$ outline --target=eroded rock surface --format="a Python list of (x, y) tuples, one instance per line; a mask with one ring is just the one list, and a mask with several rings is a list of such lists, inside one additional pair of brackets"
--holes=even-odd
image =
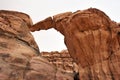
[[(26, 23), (21, 17), (17, 16), (14, 16), (21, 13), (17, 12), (13, 14), (10, 12), (9, 14), (9, 11), (0, 11), (0, 76), (1, 74), (0, 80), (19, 80), (17, 79), (22, 80), (24, 77), (25, 71), (30, 59), (37, 54), (39, 54), (39, 50), (34, 40), (32, 35), (30, 34), (29, 29)], [(26, 14), (22, 14), (23, 16), (27, 16)]]
[(74, 70), (77, 74), (78, 70), (78, 66), (75, 62), (71, 57), (68, 51), (66, 50), (64, 50), (60, 52), (56, 51), (50, 52), (41, 52), (40, 55), (47, 59), (50, 63), (54, 65), (58, 68), (64, 72), (69, 73), (74, 73)]
[(81, 11), (77, 11), (73, 13), (69, 12), (60, 14), (52, 17), (50, 17), (40, 22), (39, 22), (31, 27), (30, 28), (31, 31), (35, 31), (44, 29), (46, 30), (50, 28), (54, 28), (64, 35), (65, 39), (65, 43), (72, 58), (76, 61), (79, 66), (79, 74), (80, 74), (79, 78), (82, 80), (119, 80), (120, 78), (120, 36), (120, 29), (118, 24), (114, 22), (103, 12), (99, 10), (94, 8), (92, 8), (85, 10)]
[(18, 12), (12, 11), (5, 11), (1, 10), (0, 13), (0, 80), (73, 80), (73, 77), (74, 76), (63, 73), (54, 66), (52, 65), (46, 60), (42, 57), (38, 55), (40, 53), (37, 45), (34, 39), (29, 30), (29, 26), (30, 28), (32, 25), (32, 23), (30, 17), (26, 14)]
[(39, 57), (33, 57), (30, 62), (29, 69), (25, 75), (25, 80), (73, 80), (73, 75), (72, 74), (64, 73), (62, 73), (64, 72), (60, 70), (53, 65), (50, 64), (47, 60), (42, 57), (38, 56)]

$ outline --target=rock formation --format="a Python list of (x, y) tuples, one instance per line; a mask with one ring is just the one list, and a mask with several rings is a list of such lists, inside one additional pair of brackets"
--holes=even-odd
[(46, 18), (45, 20), (41, 21), (30, 27), (30, 30), (33, 31), (37, 31), (45, 29), (46, 30), (52, 28), (54, 28), (64, 35), (65, 39), (64, 40), (69, 52), (71, 56), (78, 65), (79, 67), (79, 76), (80, 80), (120, 80), (120, 60), (119, 62), (120, 56), (120, 29), (118, 24), (113, 21), (103, 12), (99, 10), (94, 8), (91, 8), (86, 10), (80, 11), (80, 10), (73, 13), (72, 12), (68, 12), (56, 15), (52, 17)]
[(31, 20), (29, 16), (26, 14), (19, 12), (12, 11), (8, 11), (0, 10), (0, 80), (73, 80), (73, 76), (69, 74), (64, 73), (56, 68), (55, 66), (50, 64), (47, 60), (40, 56), (39, 57), (39, 53), (40, 53), (37, 45), (33, 37), (30, 32), (29, 28), (33, 25)]
[(69, 73), (73, 73), (75, 71), (77, 74), (78, 70), (78, 66), (77, 65), (71, 57), (68, 51), (66, 50), (64, 50), (60, 52), (56, 51), (52, 52), (41, 52), (40, 55), (47, 59), (50, 63), (56, 66), (56, 67), (64, 72)]

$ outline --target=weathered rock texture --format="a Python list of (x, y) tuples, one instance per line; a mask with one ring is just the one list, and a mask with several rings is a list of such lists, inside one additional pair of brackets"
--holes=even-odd
[(72, 73), (75, 72), (73, 71), (78, 72), (78, 67), (76, 63), (74, 62), (69, 53), (67, 50), (64, 50), (60, 52), (56, 51), (52, 52), (41, 52), (40, 55), (47, 59), (50, 63), (56, 66), (56, 67), (64, 72), (68, 73)]
[(64, 74), (54, 66), (50, 64), (47, 60), (37, 55), (40, 53), (36, 43), (35, 43), (34, 39), (29, 30), (29, 26), (30, 28), (32, 26), (32, 22), (28, 15), (23, 13), (11, 11), (5, 11), (1, 10), (0, 13), (0, 80), (73, 80), (72, 75)]
[[(26, 72), (26, 69), (28, 65), (30, 59), (34, 56), (39, 53), (38, 47), (37, 46), (34, 40), (32, 35), (30, 34), (29, 29), (26, 23), (23, 19), (18, 16), (13, 15), (15, 14), (19, 14), (25, 16), (28, 16), (25, 14), (17, 13), (17, 12), (13, 14), (12, 13), (11, 11), (9, 15), (9, 11), (7, 12), (8, 11), (3, 12), (5, 11), (0, 11), (0, 80), (21, 80), (23, 79)], [(25, 17), (27, 18), (29, 17)]]
[(65, 43), (72, 58), (76, 61), (79, 66), (79, 74), (80, 74), (79, 78), (82, 80), (120, 80), (120, 29), (117, 23), (113, 22), (105, 13), (99, 10), (94, 8), (91, 8), (86, 10), (74, 12), (75, 13), (70, 12), (59, 14), (55, 16), (51, 17), (48, 18), (38, 23), (31, 27), (30, 28), (31, 31), (35, 31), (44, 29), (46, 30), (50, 28), (54, 28), (64, 35), (65, 39)]
[(42, 57), (38, 56), (39, 57), (34, 57), (30, 60), (28, 69), (26, 75), (25, 73), (25, 78), (23, 79), (28, 80), (73, 80), (73, 76), (75, 75), (71, 74), (65, 73), (57, 68), (53, 65), (50, 64), (47, 60)]

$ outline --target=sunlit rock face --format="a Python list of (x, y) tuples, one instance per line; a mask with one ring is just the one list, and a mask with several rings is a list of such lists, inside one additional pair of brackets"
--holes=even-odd
[(37, 45), (33, 37), (30, 32), (29, 27), (31, 27), (33, 25), (31, 20), (29, 16), (26, 14), (19, 12), (11, 11), (7, 11), (1, 10), (0, 13), (0, 80), (73, 80), (73, 77), (74, 76), (63, 73), (54, 66), (50, 64), (47, 60), (40, 56), (39, 57), (39, 53), (40, 53)]
[(118, 24), (114, 22), (103, 12), (99, 10), (94, 8), (91, 8), (86, 10), (80, 11), (80, 10), (73, 13), (72, 12), (68, 12), (56, 15), (52, 17), (46, 18), (45, 20), (41, 21), (34, 25), (30, 27), (31, 32), (32, 31), (35, 31), (45, 29), (54, 28), (64, 35), (65, 39), (66, 40), (64, 40), (70, 54), (74, 60), (79, 66), (79, 78), (82, 80), (119, 80), (120, 78), (120, 60), (119, 62), (120, 54), (120, 33), (120, 29)]

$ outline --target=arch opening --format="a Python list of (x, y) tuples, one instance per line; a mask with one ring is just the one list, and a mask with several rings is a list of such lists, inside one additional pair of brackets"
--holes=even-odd
[(61, 51), (67, 49), (65, 44), (64, 43), (64, 36), (59, 32), (52, 28), (51, 29), (38, 31), (32, 33), (35, 39), (35, 40), (39, 47), (40, 51), (41, 52), (45, 51), (49, 52), (54, 51)]

